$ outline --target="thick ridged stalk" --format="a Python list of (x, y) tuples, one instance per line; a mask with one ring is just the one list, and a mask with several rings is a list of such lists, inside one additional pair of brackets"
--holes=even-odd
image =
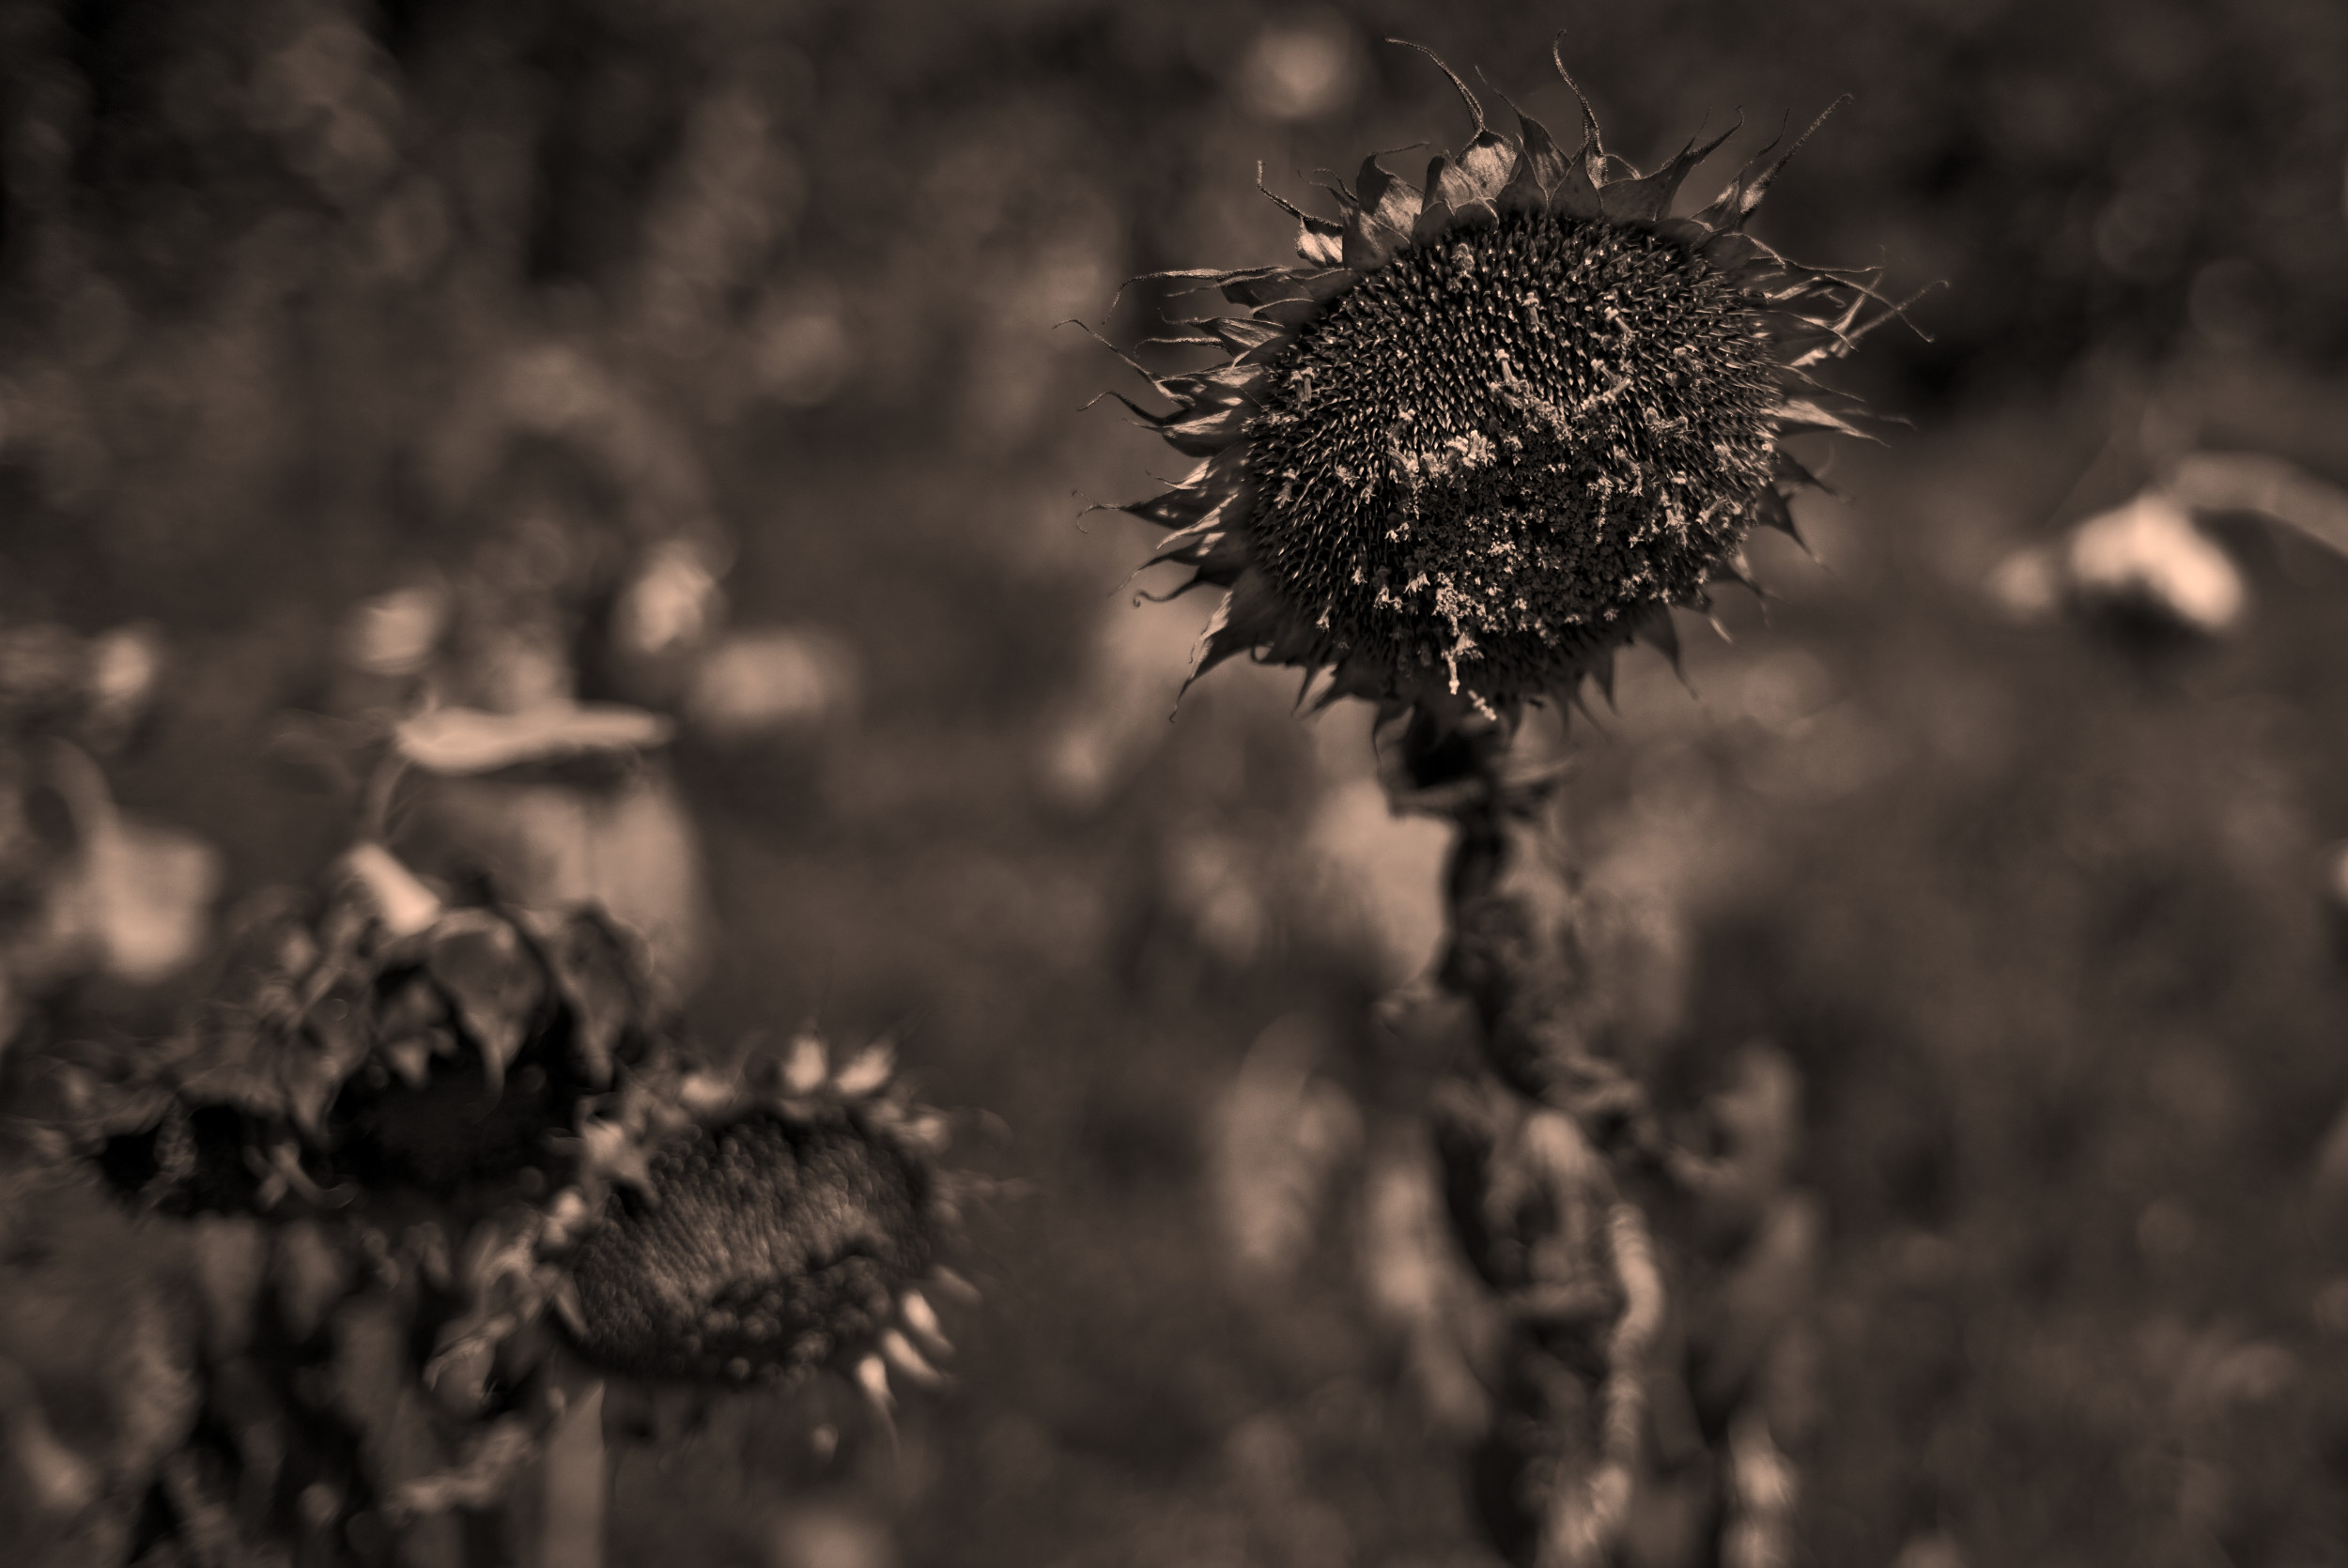
[(1800, 1097), (1790, 1063), (1770, 1046), (1752, 1044), (1721, 1059), (1706, 1098), (1668, 1117), (1661, 1111), (1660, 1053), (1628, 1049), (1613, 1017), (1616, 976), (1601, 972), (1598, 912), (1569, 873), (1553, 790), (1517, 767), (1507, 725), (1472, 720), (1445, 726), (1414, 715), (1387, 735), (1386, 779), (1397, 808), (1441, 815), (1458, 830), (1445, 884), (1450, 936), (1438, 980), (1474, 1034), (1475, 1068), (1439, 1084), (1429, 1114), (1452, 1231), (1499, 1328), (1479, 1368), (1491, 1396), (1490, 1418), (1471, 1462), (1474, 1494), (1493, 1545), (1526, 1568), (1581, 1568), (1618, 1560), (1764, 1568), (1791, 1561), (1798, 1472), (1788, 1455), (1808, 1425), (1805, 1311), (1820, 1232), (1815, 1202), (1790, 1185)]

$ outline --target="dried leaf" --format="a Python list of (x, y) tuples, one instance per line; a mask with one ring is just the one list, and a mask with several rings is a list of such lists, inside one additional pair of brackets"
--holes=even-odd
[(673, 726), (665, 716), (625, 705), (548, 703), (515, 715), (452, 706), (430, 710), (397, 725), (394, 737), (401, 756), (415, 765), (442, 776), (460, 776), (488, 773), (527, 763), (544, 763), (594, 755), (626, 755), (660, 746), (671, 737)]
[(574, 910), (563, 917), (538, 920), (539, 951), (558, 992), (572, 1014), (574, 1055), (589, 1083), (600, 1088), (611, 1082), (613, 1048), (642, 1010), (641, 962), (624, 935), (594, 910)]
[(464, 1029), (482, 1053), (484, 1071), (492, 1084), (502, 1083), (505, 1068), (521, 1048), (530, 1021), (545, 994), (545, 976), (512, 923), (487, 910), (463, 910), (449, 915), (429, 933), (425, 967), (449, 1001)]
[(350, 878), (363, 892), (370, 906), (393, 937), (408, 937), (426, 929), (441, 915), (440, 901), (406, 867), (378, 843), (362, 842), (350, 850), (342, 862)]

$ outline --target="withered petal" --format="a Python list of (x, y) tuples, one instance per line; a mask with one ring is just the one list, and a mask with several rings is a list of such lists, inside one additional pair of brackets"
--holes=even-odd
[(1696, 216), (1718, 231), (1739, 228), (1758, 206), (1777, 175), (1831, 115), (1852, 99), (1847, 93), (1828, 106), (1781, 155), (1763, 164), (1777, 138), (1759, 151), (1709, 206)]
[(1612, 221), (1654, 222), (1666, 218), (1672, 203), (1688, 174), (1741, 127), (1741, 115), (1737, 125), (1699, 146), (1693, 138), (1679, 152), (1656, 171), (1641, 177), (1611, 184), (1600, 192), (1601, 212)]
[(1455, 209), (1475, 202), (1492, 202), (1508, 182), (1517, 161), (1513, 145), (1493, 131), (1484, 131), (1461, 150), (1440, 194)]
[(1269, 189), (1263, 181), (1263, 163), (1259, 161), (1258, 166), (1258, 190), (1298, 221), (1300, 227), (1296, 247), (1301, 258), (1322, 267), (1335, 267), (1342, 261), (1342, 226), (1335, 222), (1307, 213)]
[(1288, 335), (1276, 325), (1260, 322), (1249, 316), (1206, 317), (1182, 324), (1202, 327), (1213, 339), (1236, 357), (1267, 345), (1283, 342)]
[(1279, 269), (1267, 275), (1239, 279), (1223, 285), (1222, 293), (1234, 303), (1252, 306), (1296, 299), (1326, 299), (1352, 284), (1357, 276), (1350, 269), (1342, 266), (1312, 270)]
[(1276, 301), (1259, 308), (1254, 314), (1255, 318), (1264, 323), (1285, 329), (1301, 327), (1320, 315), (1322, 308), (1321, 301), (1305, 299)]
[(1671, 606), (1659, 606), (1635, 625), (1633, 637), (1657, 650), (1670, 664), (1675, 673), (1683, 676), (1682, 649)]
[(1599, 218), (1600, 211), (1599, 185), (1591, 177), (1586, 161), (1576, 160), (1568, 161), (1558, 181), (1549, 194), (1552, 210), (1568, 216), (1586, 220)]
[(1203, 571), (1244, 565), (1244, 547), (1237, 534), (1221, 516), (1213, 516), (1163, 539), (1144, 568), (1168, 562), (1196, 566)]
[(1839, 494), (1833, 488), (1816, 476), (1788, 452), (1780, 446), (1773, 453), (1773, 479), (1792, 484), (1798, 488), (1813, 488), (1831, 496)]
[(1435, 52), (1424, 45), (1400, 38), (1388, 38), (1383, 41), (1414, 50), (1426, 55), (1451, 82), (1472, 116), (1476, 133), (1480, 136), (1485, 131), (1486, 121), (1482, 106), (1461, 78)]
[(1827, 431), (1869, 439), (1877, 438), (1815, 399), (1788, 399), (1774, 411), (1774, 419), (1781, 436), (1815, 431)]
[(1441, 193), (1449, 167), (1448, 157), (1439, 154), (1429, 161), (1422, 207), (1412, 228), (1412, 242), (1415, 245), (1427, 245), (1440, 238), (1451, 226), (1452, 211)]
[(1254, 393), (1259, 390), (1269, 372), (1262, 366), (1229, 363), (1205, 371), (1153, 378), (1153, 383), (1164, 395), (1197, 404), (1228, 404), (1234, 401), (1254, 401)]
[(1781, 532), (1806, 548), (1792, 515), (1786, 498), (1771, 486), (1764, 489), (1754, 497), (1752, 513), (1753, 524)]
[(1169, 529), (1188, 527), (1214, 504), (1213, 497), (1202, 489), (1186, 487), (1168, 491), (1148, 500), (1118, 506), (1114, 509)]
[(1126, 407), (1140, 422), (1154, 430), (1173, 447), (1188, 455), (1205, 456), (1228, 447), (1244, 435), (1246, 422), (1253, 410), (1248, 405), (1239, 404), (1204, 409), (1181, 408), (1164, 416), (1151, 413), (1120, 393), (1106, 394)]
[(1159, 432), (1168, 444), (1188, 455), (1206, 455), (1228, 447), (1244, 437), (1246, 425), (1255, 411), (1251, 405), (1237, 404), (1193, 413), (1160, 425)]
[(1604, 182), (1606, 154), (1599, 123), (1587, 97), (1565, 66), (1562, 57), (1562, 39), (1565, 32), (1561, 29), (1552, 38), (1552, 61), (1559, 76), (1573, 93), (1582, 111), (1583, 140), (1577, 159), (1583, 179), (1594, 189)]
[(1365, 160), (1358, 177), (1358, 204), (1345, 224), (1342, 252), (1344, 265), (1360, 272), (1382, 267), (1410, 243), (1413, 227), (1421, 207), (1420, 193), (1406, 182), (1382, 168), (1374, 155)]

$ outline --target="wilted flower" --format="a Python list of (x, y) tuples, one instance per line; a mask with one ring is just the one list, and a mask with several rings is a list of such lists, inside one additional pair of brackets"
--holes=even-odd
[(1743, 576), (1741, 546), (1755, 523), (1792, 531), (1786, 496), (1811, 478), (1779, 443), (1804, 430), (1848, 430), (1846, 402), (1815, 386), (1809, 368), (1850, 350), (1872, 292), (1852, 276), (1796, 264), (1741, 231), (1790, 152), (1757, 158), (1693, 217), (1669, 215), (1681, 180), (1726, 137), (1681, 152), (1645, 177), (1605, 147), (1585, 102), (1582, 147), (1569, 156), (1527, 115), (1514, 139), (1488, 127), (1476, 99), (1453, 76), (1476, 125), (1462, 151), (1432, 160), (1422, 192), (1367, 159), (1353, 189), (1335, 185), (1340, 221), (1299, 213), (1301, 266), (1179, 273), (1251, 312), (1193, 322), (1230, 361), (1205, 373), (1151, 377), (1178, 408), (1145, 420), (1201, 465), (1174, 490), (1126, 509), (1174, 530), (1153, 559), (1193, 567), (1191, 581), (1228, 591), (1201, 641), (1199, 672), (1236, 654), (1334, 675), (1329, 693), (1506, 713), (1542, 696), (1571, 698), (1586, 675), (1609, 679), (1614, 650), (1640, 637), (1673, 651), (1671, 606), (1703, 607), (1708, 581)]
[[(202, 1488), (171, 1492), (171, 1529), (185, 1542), (249, 1535), (321, 1546), (372, 1514), (378, 1523), (497, 1504), (541, 1454), (577, 1363), (660, 1385), (782, 1387), (825, 1365), (851, 1375), (877, 1406), (888, 1405), (891, 1377), (935, 1383), (947, 1345), (925, 1288), (969, 1289), (935, 1259), (952, 1236), (965, 1182), (938, 1166), (947, 1122), (906, 1099), (886, 1046), (868, 1049), (836, 1068), (811, 1036), (765, 1071), (720, 1074), (662, 1029), (639, 945), (597, 913), (449, 905), (377, 844), (346, 855), (328, 897), (250, 923), (224, 992), (180, 1036), (114, 1062), (57, 1063), (42, 1145), (86, 1156), (111, 1185), (162, 1211), (246, 1214), (268, 1221), (276, 1309), (255, 1331), (258, 1349), (209, 1352), (197, 1375), (212, 1421), (178, 1438), (205, 1455)], [(378, 1445), (375, 1398), (317, 1401), (307, 1378), (368, 1322), (398, 1325), (377, 1388), (440, 1468)]]
[(2005, 559), (1989, 579), (1990, 592), (2008, 611), (2025, 620), (2039, 620), (2063, 608), (2131, 644), (2148, 651), (2222, 638), (2238, 629), (2247, 613), (2249, 594), (2243, 575), (2225, 549), (2197, 525), (2185, 504), (2156, 486), (2080, 523), (2054, 545), (2027, 547)]
[(923, 1295), (937, 1247), (952, 1225), (963, 1181), (935, 1168), (946, 1137), (943, 1117), (912, 1106), (893, 1084), (888, 1050), (875, 1046), (832, 1070), (820, 1041), (799, 1040), (790, 1063), (765, 1082), (727, 1082), (702, 1073), (640, 1100), (649, 1116), (638, 1121), (624, 1092), (610, 1128), (630, 1131), (603, 1207), (564, 1267), (576, 1291), (575, 1346), (595, 1365), (655, 1379), (719, 1384), (788, 1381), (825, 1363), (853, 1371), (871, 1395), (885, 1402), (889, 1371), (915, 1381), (936, 1380), (929, 1360), (947, 1349)]
[(2161, 494), (2148, 491), (2125, 505), (2084, 522), (2071, 534), (2065, 558), (2069, 592), (2086, 611), (2156, 624), (2163, 631), (2214, 637), (2231, 630), (2243, 613), (2247, 596), (2243, 577), (2224, 550), (2195, 526), (2186, 509)]

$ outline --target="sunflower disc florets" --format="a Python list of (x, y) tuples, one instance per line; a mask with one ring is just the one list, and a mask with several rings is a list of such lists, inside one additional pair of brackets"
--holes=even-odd
[(953, 1280), (933, 1262), (957, 1218), (960, 1182), (935, 1164), (949, 1135), (944, 1116), (911, 1104), (892, 1080), (888, 1048), (873, 1046), (834, 1068), (821, 1041), (805, 1036), (781, 1065), (746, 1079), (693, 1073), (667, 1085), (649, 1079), (588, 1127), (589, 1172), (606, 1172), (606, 1191), (563, 1268), (570, 1283), (565, 1315), (572, 1342), (588, 1361), (613, 1372), (657, 1379), (713, 1384), (787, 1383), (824, 1364), (850, 1371), (874, 1398), (885, 1402), (890, 1371), (915, 1382), (935, 1379), (929, 1359), (948, 1350), (922, 1286)]
[(1808, 367), (1848, 351), (1872, 292), (1849, 276), (1800, 266), (1740, 231), (1787, 156), (1758, 158), (1693, 217), (1669, 216), (1679, 184), (1719, 143), (1689, 147), (1645, 177), (1605, 149), (1585, 102), (1583, 146), (1569, 158), (1530, 115), (1513, 139), (1487, 127), (1480, 104), (1454, 76), (1477, 125), (1465, 149), (1432, 161), (1422, 191), (1366, 160), (1354, 189), (1334, 186), (1340, 221), (1299, 214), (1301, 267), (1178, 274), (1251, 312), (1192, 322), (1230, 361), (1202, 374), (1151, 377), (1178, 408), (1145, 418), (1176, 448), (1204, 460), (1180, 486), (1128, 510), (1175, 530), (1155, 555), (1228, 592), (1202, 640), (1198, 672), (1236, 654), (1334, 674), (1328, 693), (1508, 714), (1527, 699), (1573, 697), (1585, 675), (1607, 679), (1615, 648), (1642, 637), (1674, 653), (1670, 607), (1704, 607), (1707, 582), (1743, 576), (1741, 546), (1754, 524), (1792, 530), (1786, 497), (1810, 478), (1779, 442), (1808, 429), (1849, 429), (1840, 399), (1811, 383)]

